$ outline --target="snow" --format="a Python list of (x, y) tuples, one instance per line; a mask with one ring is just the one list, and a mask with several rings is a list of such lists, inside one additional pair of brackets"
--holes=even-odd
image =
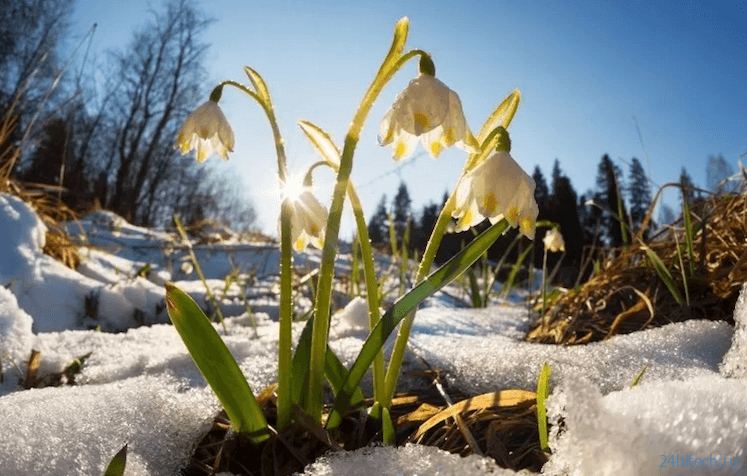
[[(42, 253), (46, 229), (30, 207), (15, 197), (0, 194), (0, 427), (0, 475), (101, 474), (110, 458), (128, 443), (127, 475), (177, 475), (208, 428), (219, 406), (163, 311), (163, 282), (173, 280), (211, 313), (202, 282), (180, 270), (189, 252), (170, 234), (133, 226), (109, 212), (98, 212), (66, 226), (72, 234), (86, 236), (80, 249), (84, 260), (78, 271), (70, 270)], [(747, 395), (744, 378), (747, 371), (747, 290), (743, 289), (735, 311), (736, 329), (723, 322), (687, 321), (586, 345), (565, 347), (526, 343), (522, 339), (530, 320), (526, 308), (516, 297), (481, 310), (459, 307), (459, 289), (449, 288), (427, 301), (417, 315), (403, 374), (403, 387), (416, 384), (406, 380), (407, 372), (428, 365), (443, 370), (451, 387), (473, 395), (508, 388), (534, 389), (541, 364), (549, 361), (552, 370), (549, 418), (553, 424), (552, 455), (542, 474), (554, 475), (747, 474)], [(251, 244), (230, 239), (226, 242), (195, 244), (195, 253), (226, 318), (224, 325), (215, 325), (256, 393), (276, 380), (278, 250), (269, 243)], [(476, 456), (463, 459), (434, 448), (410, 445), (399, 448), (376, 447), (327, 455), (306, 468), (304, 475), (517, 474)], [(366, 336), (367, 312), (365, 300), (336, 295), (341, 310), (333, 316), (330, 345), (346, 365), (351, 365)], [(74, 360), (88, 355), (74, 385), (26, 389), (21, 384), (32, 349), (41, 352), (40, 376), (63, 371)], [(226, 276), (236, 273), (258, 324), (255, 332), (235, 281), (226, 286)], [(319, 262), (318, 251), (296, 256), (296, 267), (304, 274)], [(727, 468), (694, 467), (711, 456)], [(344, 252), (337, 262), (343, 274), (350, 263)], [(632, 381), (645, 365), (646, 371), (639, 385), (630, 389)], [(146, 277), (137, 276), (146, 264), (151, 266)], [(312, 304), (305, 300), (299, 310), (300, 314)], [(293, 324), (296, 337), (304, 322)]]

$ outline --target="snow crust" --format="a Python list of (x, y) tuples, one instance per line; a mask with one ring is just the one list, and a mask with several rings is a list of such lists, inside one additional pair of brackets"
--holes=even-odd
[[(163, 282), (172, 279), (210, 312), (202, 283), (180, 269), (187, 252), (167, 233), (135, 227), (109, 212), (99, 212), (67, 227), (73, 233), (86, 233), (86, 243), (102, 245), (106, 251), (84, 248), (84, 261), (78, 271), (70, 270), (42, 253), (46, 229), (29, 206), (13, 196), (0, 195), (0, 420), (0, 475), (100, 475), (110, 458), (128, 443), (127, 475), (177, 475), (220, 407), (162, 310)], [(444, 370), (450, 387), (473, 395), (508, 388), (534, 389), (541, 364), (549, 361), (552, 370), (550, 408), (552, 455), (542, 474), (559, 475), (747, 474), (747, 382), (747, 289), (743, 289), (735, 311), (736, 329), (724, 322), (688, 321), (583, 346), (563, 347), (526, 343), (522, 339), (529, 323), (528, 311), (519, 300), (479, 309), (459, 308), (459, 289), (449, 288), (426, 301), (416, 318), (402, 379), (402, 388), (425, 383), (407, 379), (407, 372), (430, 366)], [(225, 326), (215, 325), (256, 393), (276, 380), (277, 324), (277, 250), (265, 244), (230, 243), (195, 247), (213, 292), (217, 293), (226, 316)], [(478, 456), (462, 459), (434, 448), (411, 445), (400, 448), (371, 447), (353, 452), (328, 455), (306, 468), (306, 475), (516, 474)], [(333, 317), (330, 346), (347, 366), (352, 363), (366, 338), (367, 310), (364, 300), (355, 298)], [(75, 360), (87, 355), (75, 385), (24, 390), (21, 384), (32, 348), (41, 352), (40, 376), (61, 371)], [(237, 270), (258, 326), (254, 331), (235, 282), (226, 289), (226, 276)], [(313, 269), (319, 254), (296, 256), (299, 269)], [(695, 467), (696, 458), (712, 457), (729, 467)], [(646, 366), (640, 385), (631, 389), (632, 380)], [(149, 263), (148, 277), (137, 277), (138, 270)], [(343, 273), (347, 262), (343, 253), (338, 262)], [(294, 324), (296, 338), (305, 323)], [(96, 326), (119, 333), (87, 330)]]

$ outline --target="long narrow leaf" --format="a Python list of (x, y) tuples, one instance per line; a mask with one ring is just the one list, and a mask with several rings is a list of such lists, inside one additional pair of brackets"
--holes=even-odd
[(270, 98), (269, 90), (264, 81), (257, 71), (245, 65), (244, 70), (250, 80), (254, 86), (258, 96), (268, 105), (271, 103)]
[(683, 305), (684, 302), (675, 285), (670, 272), (666, 267), (658, 255), (650, 248), (641, 241), (640, 244), (653, 264), (657, 274), (667, 287), (675, 300), (679, 305)]
[(503, 296), (507, 296), (513, 287), (514, 282), (523, 263), (529, 253), (533, 248), (533, 244), (531, 244), (521, 253), (516, 262), (512, 268), (507, 279), (504, 283), (502, 289)]
[(336, 168), (340, 166), (340, 151), (329, 134), (319, 127), (308, 121), (302, 119), (297, 122), (317, 152), (329, 163)]
[(490, 115), (483, 125), (477, 137), (479, 142), (483, 143), (487, 137), (496, 127), (501, 126), (508, 128), (518, 108), (521, 96), (519, 90), (513, 90)]
[(546, 361), (542, 367), (538, 381), (537, 390), (537, 413), (538, 427), (540, 443), (540, 447), (542, 451), (549, 451), (549, 443), (547, 423), (545, 402), (549, 394), (549, 380), (551, 372), (549, 365)]
[(424, 300), (454, 280), (473, 264), (493, 243), (508, 228), (508, 222), (504, 219), (489, 228), (456, 255), (399, 299), (385, 313), (369, 335), (346, 378), (341, 390), (337, 395), (336, 401), (327, 423), (328, 430), (334, 428), (341, 422), (343, 413), (349, 408), (355, 389), (388, 337), (394, 330), (399, 322), (420, 304)]
[(167, 311), (174, 326), (179, 333), (196, 365), (219, 399), (237, 432), (247, 434), (253, 442), (259, 443), (271, 436), (264, 414), (238, 365), (221, 338), (200, 308), (188, 295), (170, 283), (165, 283)]
[(112, 459), (104, 472), (104, 476), (123, 476), (126, 466), (127, 445), (125, 445)]
[[(311, 335), (313, 323), (313, 316), (307, 322), (303, 330), (293, 358), (292, 367), (293, 380), (292, 393), (292, 400), (294, 404), (302, 408), (306, 402), (304, 391), (308, 388), (309, 370), (309, 363), (311, 347)], [(348, 371), (331, 349), (328, 346), (325, 362), (325, 376), (335, 394), (339, 392), (341, 388)], [(359, 387), (356, 387), (353, 397), (351, 401), (351, 406), (356, 406), (364, 400), (365, 398)]]

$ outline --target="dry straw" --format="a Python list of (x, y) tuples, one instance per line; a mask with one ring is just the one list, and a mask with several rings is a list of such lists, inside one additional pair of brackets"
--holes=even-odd
[[(549, 309), (543, 319), (538, 319), (526, 338), (532, 342), (563, 344), (579, 344), (606, 339), (616, 335), (691, 319), (706, 319), (733, 322), (733, 310), (740, 290), (747, 277), (747, 195), (718, 195), (695, 202), (691, 210), (693, 241), (693, 256), (692, 261), (686, 251), (686, 231), (684, 226), (669, 226), (664, 233), (644, 243), (640, 241), (631, 244), (616, 257), (603, 262), (598, 273), (582, 286), (559, 297)], [(646, 251), (646, 246), (654, 251), (669, 270), (673, 282), (681, 296), (689, 296), (689, 303), (680, 304), (657, 273)]]

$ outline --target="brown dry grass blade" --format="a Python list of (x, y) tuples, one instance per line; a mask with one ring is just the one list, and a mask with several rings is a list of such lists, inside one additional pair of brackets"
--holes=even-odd
[(408, 441), (413, 441), (420, 437), (437, 424), (449, 418), (467, 411), (500, 407), (512, 406), (527, 401), (536, 399), (536, 393), (524, 390), (503, 390), (489, 393), (470, 398), (459, 402), (449, 407), (435, 415), (422, 424), (416, 432), (408, 438)]

